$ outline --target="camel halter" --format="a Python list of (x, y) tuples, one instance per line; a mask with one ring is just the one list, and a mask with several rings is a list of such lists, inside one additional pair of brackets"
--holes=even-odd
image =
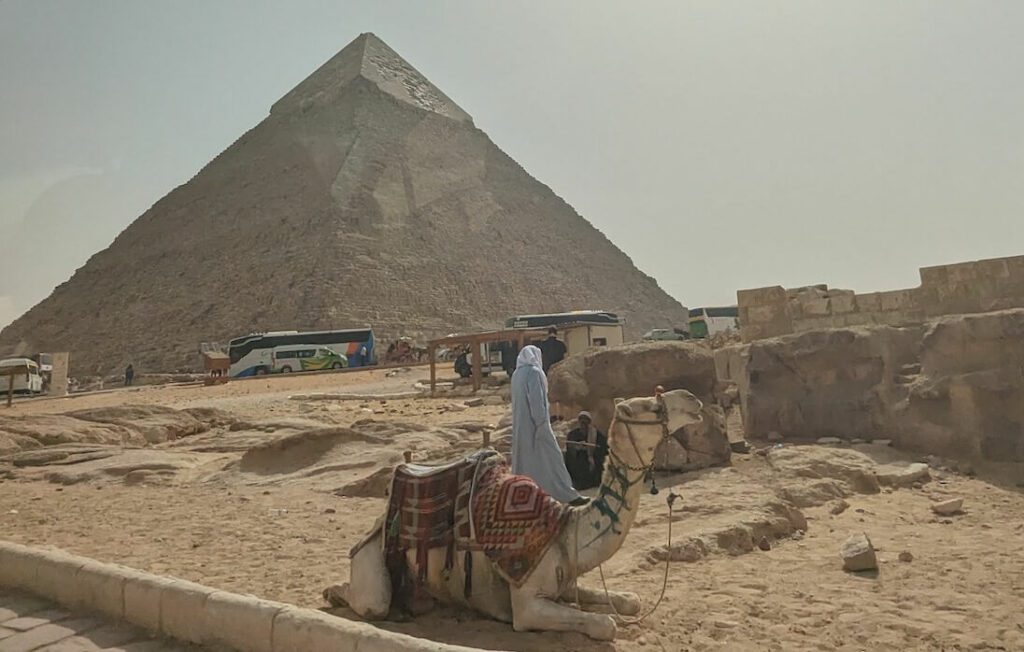
[[(655, 496), (659, 493), (653, 473), (654, 457), (659, 446), (671, 436), (668, 426), (668, 409), (663, 397), (664, 388), (657, 386), (655, 396), (658, 406), (658, 419), (638, 419), (630, 417), (621, 417), (617, 415), (618, 409), (613, 419), (609, 431), (614, 431), (615, 425), (619, 423), (624, 425), (630, 443), (641, 466), (631, 465), (624, 460), (609, 446), (609, 454), (615, 464), (633, 471), (641, 471), (645, 473), (645, 479), (649, 479), (651, 483), (650, 493)], [(641, 452), (631, 429), (630, 425), (660, 425), (662, 429), (662, 436), (654, 447), (651, 459), (649, 463), (644, 464)]]
[[(651, 483), (650, 494), (655, 495), (659, 493), (653, 474), (654, 459), (658, 446), (671, 436), (668, 427), (668, 409), (663, 397), (664, 389), (660, 384), (656, 389), (655, 396), (659, 406), (659, 418), (655, 420), (636, 419), (631, 417), (624, 418), (614, 417), (609, 432), (613, 431), (616, 423), (624, 423), (630, 443), (642, 466), (633, 466), (622, 460), (609, 446), (609, 454), (614, 464), (623, 466), (632, 471), (643, 471)], [(619, 613), (611, 598), (603, 571), (603, 564), (598, 564), (600, 576), (607, 603), (617, 618), (625, 625), (638, 624), (654, 613), (663, 600), (666, 593), (671, 555), (666, 554), (663, 582), (659, 596), (651, 608), (641, 616), (630, 619), (623, 616)], [(660, 425), (662, 429), (662, 437), (655, 446), (651, 461), (645, 465), (630, 425)], [(671, 490), (666, 499), (668, 510), (668, 529), (666, 553), (671, 550), (674, 503), (680, 496)], [(574, 584), (576, 592), (576, 604), (580, 604), (578, 585), (578, 559), (573, 562), (577, 569), (574, 575)], [(579, 553), (579, 520), (576, 519), (574, 548), (578, 557)]]

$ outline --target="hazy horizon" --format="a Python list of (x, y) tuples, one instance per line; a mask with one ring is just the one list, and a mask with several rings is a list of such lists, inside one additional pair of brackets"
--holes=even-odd
[(864, 292), (917, 286), (921, 266), (1024, 253), (1024, 42), (1024, 4), (1007, 2), (691, 3), (522, 2), (513, 5), (467, 2), (201, 2), (191, 0), (162, 5), (107, 0), (87, 3), (0, 1), (0, 228), (0, 326), (4, 326), (46, 296), (155, 202), (186, 180), (268, 114), (271, 105), (361, 32), (373, 31), (464, 109), (495, 143), (609, 237), (668, 292), (687, 306), (733, 304), (738, 288), (823, 283)]

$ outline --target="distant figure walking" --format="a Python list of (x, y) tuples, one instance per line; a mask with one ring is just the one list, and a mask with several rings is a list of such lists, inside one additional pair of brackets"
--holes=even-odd
[(130, 386), (133, 384), (134, 374), (135, 376), (133, 365), (129, 364), (126, 368), (124, 374), (124, 386)]
[(542, 355), (542, 368), (545, 375), (552, 366), (563, 360), (567, 351), (566, 345), (557, 338), (557, 329), (553, 327), (548, 329), (548, 337), (538, 345)]
[(517, 366), (511, 381), (511, 391), (513, 426), (511, 457), (513, 473), (530, 477), (547, 493), (557, 500), (575, 506), (584, 504), (588, 501), (573, 488), (571, 479), (551, 426), (547, 393), (548, 389), (546, 377), (542, 369), (541, 352), (536, 346), (529, 345), (523, 348), (518, 355)]

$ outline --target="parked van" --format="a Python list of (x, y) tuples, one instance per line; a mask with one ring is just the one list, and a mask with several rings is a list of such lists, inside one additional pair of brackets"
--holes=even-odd
[[(38, 363), (28, 358), (11, 358), (0, 361), (0, 395), (9, 392), (8, 385), (9, 379), (13, 379), (13, 393), (34, 395), (42, 393), (43, 387), (43, 382)], [(18, 372), (12, 376), (2, 375), (2, 367), (28, 367), (28, 374)]]
[(275, 347), (272, 351), (271, 362), (271, 371), (277, 373), (285, 373), (332, 369), (340, 369), (348, 367), (348, 358), (327, 347), (316, 347), (297, 345)]

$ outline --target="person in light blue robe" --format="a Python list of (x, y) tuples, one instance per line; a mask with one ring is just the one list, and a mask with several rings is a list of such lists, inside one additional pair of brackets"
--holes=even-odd
[(511, 381), (511, 393), (513, 428), (511, 456), (513, 473), (530, 477), (547, 493), (557, 500), (574, 505), (579, 505), (588, 502), (574, 488), (550, 423), (547, 380), (542, 368), (542, 353), (537, 347), (531, 345), (523, 348), (518, 355), (517, 366)]

